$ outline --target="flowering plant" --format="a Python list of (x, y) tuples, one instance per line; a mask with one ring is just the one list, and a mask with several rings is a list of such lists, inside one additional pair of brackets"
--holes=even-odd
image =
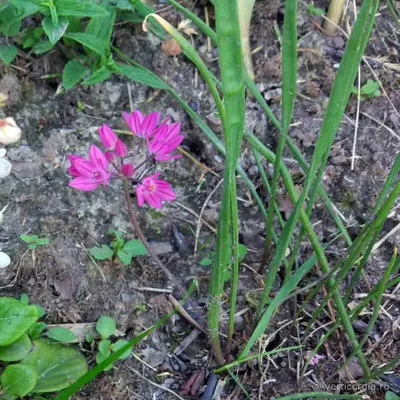
[(130, 155), (126, 146), (106, 123), (99, 128), (100, 139), (105, 149), (104, 153), (95, 145), (91, 145), (89, 152), (89, 158), (71, 154), (67, 156), (71, 164), (67, 171), (74, 178), (69, 182), (70, 187), (83, 191), (92, 191), (101, 186), (105, 187), (111, 179), (118, 179), (129, 180), (136, 185), (136, 193), (139, 206), (143, 206), (146, 202), (152, 207), (160, 209), (164, 201), (176, 200), (175, 194), (169, 183), (163, 180), (159, 179), (160, 173), (158, 172), (150, 176), (140, 177), (140, 168), (149, 161), (154, 160), (160, 162), (181, 157), (182, 156), (172, 154), (182, 141), (184, 137), (180, 133), (180, 123), (169, 123), (168, 118), (159, 124), (160, 114), (156, 112), (144, 116), (138, 109), (130, 113), (123, 112), (123, 116), (132, 133), (141, 140), (145, 141), (148, 152), (148, 156), (144, 162), (136, 167), (125, 158)]

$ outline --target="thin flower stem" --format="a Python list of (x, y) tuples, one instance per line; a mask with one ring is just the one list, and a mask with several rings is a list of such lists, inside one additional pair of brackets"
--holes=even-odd
[(152, 154), (148, 157), (141, 163), (137, 166), (135, 168), (136, 170), (140, 170), (138, 169), (140, 168), (148, 162), (154, 159), (154, 154)]
[(138, 221), (135, 215), (131, 201), (129, 190), (129, 185), (127, 179), (123, 179), (123, 184), (126, 202), (128, 210), (130, 216), (130, 220), (133, 226), (136, 235), (141, 241), (145, 247), (149, 254), (153, 260), (162, 271), (169, 281), (178, 291), (180, 296), (184, 296), (185, 292), (183, 285), (181, 285), (177, 279), (161, 261), (150, 246), (146, 239), (145, 235), (141, 229)]

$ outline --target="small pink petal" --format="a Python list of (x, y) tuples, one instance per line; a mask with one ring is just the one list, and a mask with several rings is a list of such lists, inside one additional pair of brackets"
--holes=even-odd
[(128, 153), (127, 147), (126, 146), (122, 141), (118, 139), (118, 140), (115, 147), (115, 154), (119, 157), (125, 157)]
[(105, 156), (107, 160), (109, 163), (113, 163), (115, 159), (115, 154), (114, 152), (106, 151), (105, 154)]
[(69, 186), (72, 188), (83, 191), (92, 191), (96, 189), (99, 185), (99, 183), (92, 180), (92, 179), (85, 177), (78, 177), (76, 178), (75, 178), (69, 182)]
[(118, 138), (114, 131), (106, 124), (103, 124), (99, 129), (99, 133), (101, 141), (104, 147), (108, 150), (112, 150), (114, 149), (117, 142)]
[(92, 145), (90, 148), (89, 152), (89, 156), (90, 160), (94, 165), (100, 169), (107, 170), (109, 163), (108, 161), (102, 152), (96, 145)]

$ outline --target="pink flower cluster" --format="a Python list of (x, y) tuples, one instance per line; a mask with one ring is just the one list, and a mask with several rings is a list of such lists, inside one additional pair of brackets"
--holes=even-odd
[[(73, 178), (68, 185), (72, 188), (83, 191), (92, 191), (101, 186), (105, 187), (111, 179), (127, 179), (136, 184), (136, 191), (139, 207), (146, 203), (155, 208), (160, 209), (163, 201), (175, 200), (175, 194), (169, 183), (158, 178), (160, 173), (134, 180), (133, 175), (137, 172), (135, 166), (124, 158), (128, 156), (128, 150), (125, 144), (119, 139), (117, 135), (108, 125), (104, 124), (99, 129), (100, 139), (105, 149), (104, 153), (95, 145), (91, 145), (88, 159), (78, 155), (67, 155), (71, 165), (67, 170)], [(144, 116), (138, 109), (130, 113), (123, 112), (123, 116), (132, 133), (139, 138), (145, 140), (149, 156), (146, 161), (154, 160), (159, 162), (182, 157), (173, 153), (183, 140), (184, 136), (180, 134), (180, 123), (169, 123), (168, 118), (160, 123), (160, 114), (155, 112)], [(142, 163), (137, 169), (143, 165)]]

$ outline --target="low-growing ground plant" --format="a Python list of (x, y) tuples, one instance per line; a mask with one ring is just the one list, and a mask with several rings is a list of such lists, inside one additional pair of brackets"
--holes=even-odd
[(51, 393), (59, 391), (67, 387), (87, 372), (88, 368), (86, 360), (82, 353), (77, 349), (66, 344), (75, 340), (75, 334), (64, 328), (48, 328), (46, 323), (39, 321), (44, 315), (44, 310), (40, 305), (28, 305), (29, 300), (27, 296), (23, 295), (20, 300), (9, 297), (0, 297), (0, 363), (3, 367), (0, 379), (1, 386), (0, 391), (0, 398), (8, 400), (25, 397), (30, 394)]

